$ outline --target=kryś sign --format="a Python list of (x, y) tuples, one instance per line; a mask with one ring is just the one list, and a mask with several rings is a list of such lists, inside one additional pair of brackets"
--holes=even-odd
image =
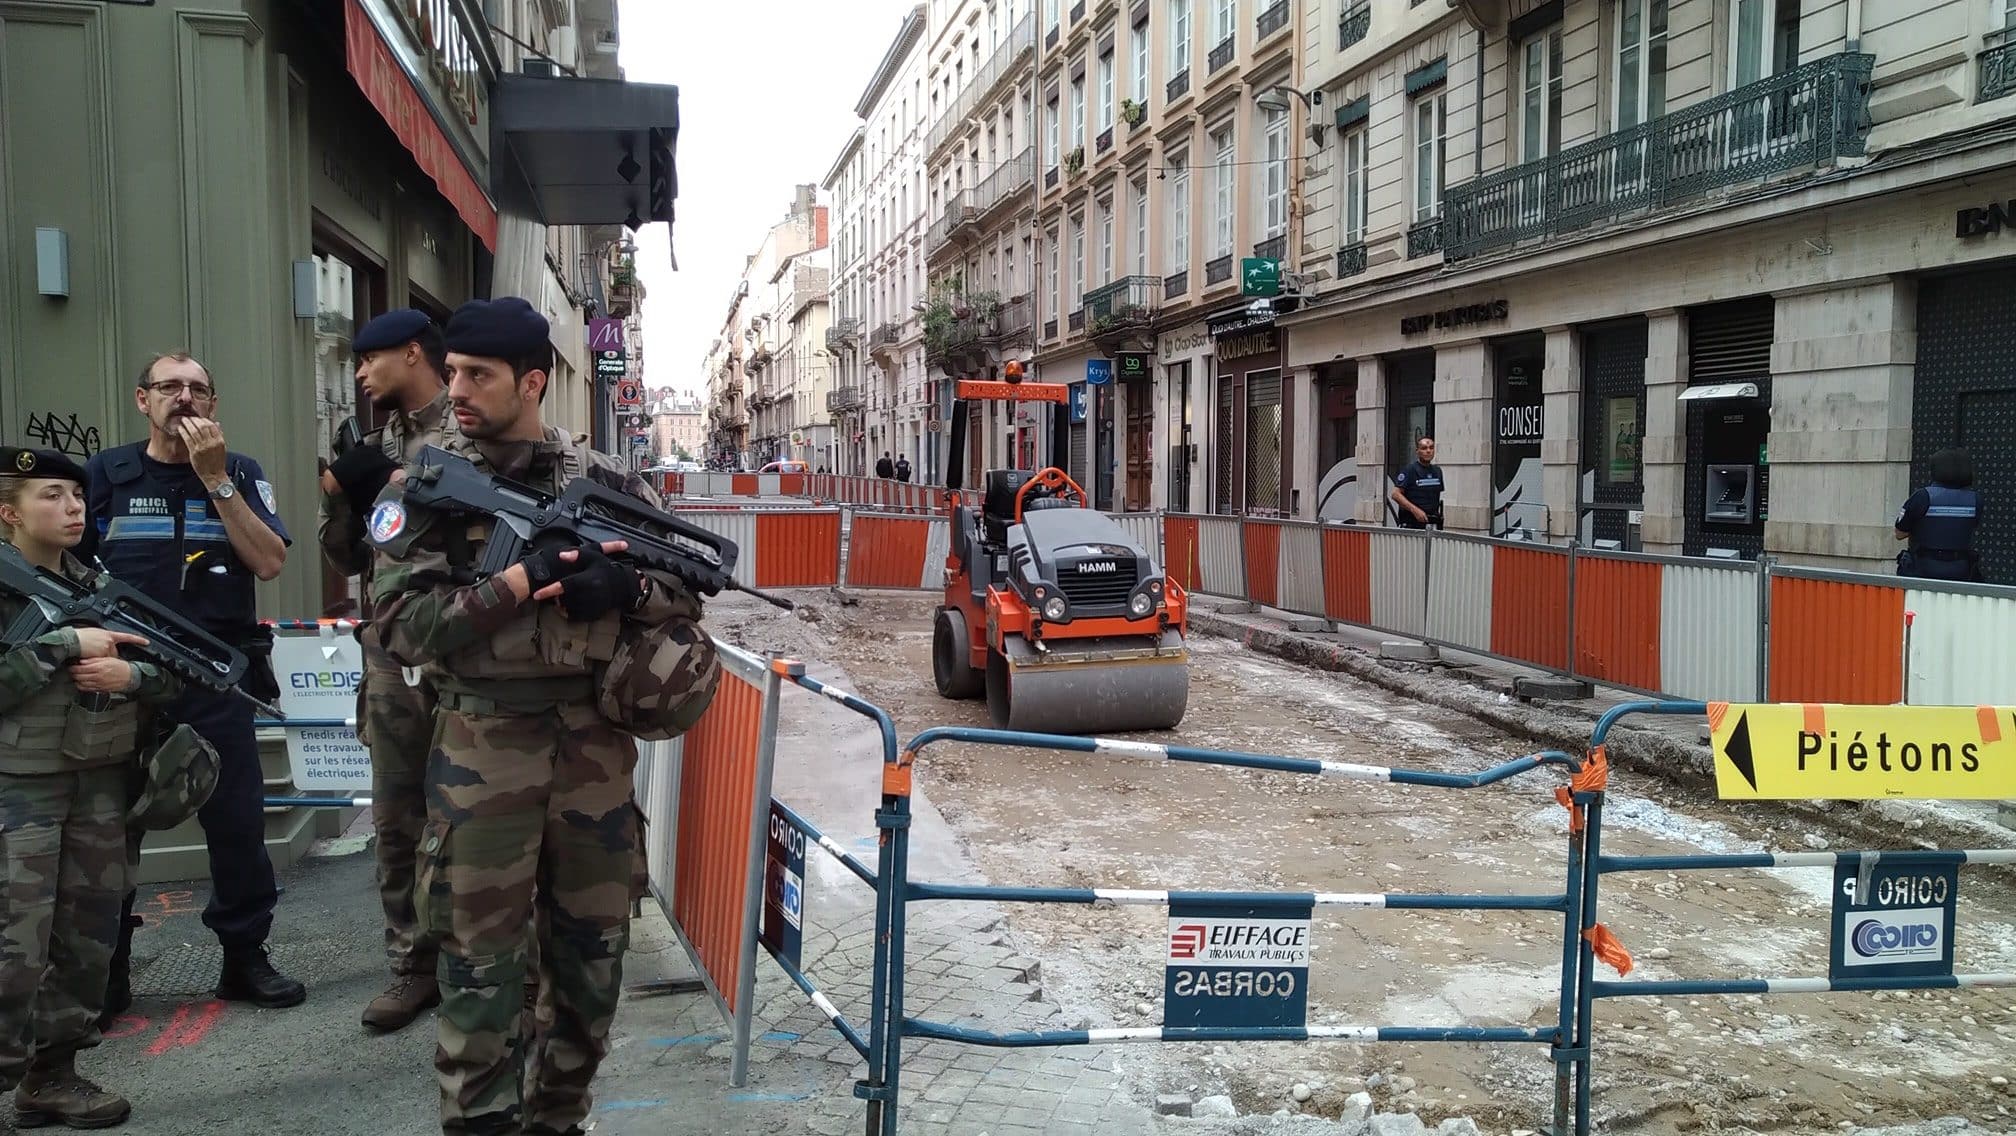
[(1977, 707), (1711, 703), (1708, 710), (1718, 792), (1723, 799), (2008, 799), (2016, 796), (2016, 707)]
[(421, 95), (357, 0), (347, 0), (345, 7), (346, 54), (349, 71), (371, 103), (469, 227), (490, 251), (496, 251), (498, 225), (496, 211), (435, 121)]
[(1831, 980), (1952, 975), (1953, 969), (1958, 877), (1957, 855), (1954, 863), (1884, 862), (1879, 852), (1841, 856), (1835, 870), (1829, 976)]
[(1243, 1026), (1299, 1026), (1306, 1025), (1313, 904), (1286, 908), (1194, 903), (1171, 900), (1165, 976), (1164, 1025), (1170, 1027)]

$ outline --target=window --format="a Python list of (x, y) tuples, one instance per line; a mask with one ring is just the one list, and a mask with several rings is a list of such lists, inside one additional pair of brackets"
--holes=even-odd
[(1046, 168), (1056, 168), (1060, 161), (1060, 117), (1058, 100), (1051, 98), (1046, 105)]
[(1074, 149), (1082, 147), (1084, 143), (1085, 119), (1086, 106), (1084, 80), (1080, 78), (1072, 81), (1070, 89), (1071, 144)]
[[(1800, 14), (1798, 0), (1729, 0), (1732, 42), (1730, 86), (1732, 90), (1797, 67)], [(2016, 23), (2016, 0), (1997, 0), (1997, 6), (2004, 8), (2003, 19), (2005, 28)]]
[(1098, 62), (1098, 101), (1099, 129), (1103, 132), (1112, 128), (1114, 124), (1114, 55), (1110, 51), (1100, 56)]
[(1289, 115), (1283, 110), (1266, 112), (1264, 123), (1264, 161), (1262, 183), (1262, 222), (1263, 236), (1268, 239), (1284, 235), (1287, 229), (1287, 209), (1289, 161), (1288, 130)]
[(1081, 308), (1085, 270), (1086, 235), (1082, 217), (1074, 217), (1071, 222), (1071, 244), (1069, 252), (1070, 261), (1067, 267), (1066, 280), (1068, 299), (1066, 310), (1075, 312)]
[(1148, 88), (1150, 65), (1150, 40), (1147, 20), (1143, 20), (1132, 27), (1131, 44), (1132, 98), (1135, 103), (1145, 107), (1148, 101)]
[(1214, 44), (1222, 44), (1234, 38), (1236, 34), (1238, 0), (1216, 0)]
[(1188, 69), (1192, 53), (1191, 36), (1191, 11), (1195, 0), (1171, 0), (1171, 27), (1169, 73), (1172, 77)]
[(1666, 72), (1667, 0), (1619, 0), (1616, 109), (1615, 129), (1621, 131), (1663, 114)]
[(1189, 206), (1190, 184), (1186, 156), (1179, 154), (1168, 159), (1166, 174), (1168, 221), (1165, 230), (1168, 236), (1168, 258), (1166, 266), (1170, 275), (1187, 271), (1190, 258), (1189, 243), (1190, 229)]
[(1055, 29), (1059, 22), (1059, 16), (1060, 0), (1045, 0), (1045, 23), (1050, 28)]
[(1097, 205), (1099, 279), (1102, 284), (1111, 282), (1115, 275), (1115, 224), (1112, 199), (1100, 200)]
[(1368, 189), (1367, 130), (1361, 127), (1342, 136), (1341, 221), (1340, 246), (1362, 243), (1366, 238), (1369, 198)]
[(1131, 243), (1133, 255), (1133, 275), (1147, 275), (1149, 271), (1148, 245), (1148, 196), (1146, 177), (1130, 181), (1129, 190), (1132, 221)]
[(1520, 126), (1520, 161), (1529, 162), (1554, 154), (1560, 146), (1562, 103), (1562, 34), (1559, 26), (1526, 41), (1519, 49), (1520, 85), (1519, 106)]
[(1210, 253), (1212, 259), (1231, 255), (1232, 250), (1236, 173), (1233, 130), (1228, 126), (1210, 135), (1214, 154), (1213, 179), (1212, 231)]
[(1415, 101), (1413, 108), (1414, 196), (1414, 218), (1418, 223), (1440, 216), (1442, 192), (1443, 155), (1446, 102), (1446, 92), (1439, 88)]
[(1046, 288), (1049, 312), (1053, 320), (1062, 309), (1059, 287), (1059, 232), (1053, 229), (1046, 233), (1047, 257), (1046, 271), (1047, 275)]

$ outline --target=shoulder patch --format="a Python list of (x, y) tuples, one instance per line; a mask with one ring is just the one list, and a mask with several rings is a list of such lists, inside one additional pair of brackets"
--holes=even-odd
[(390, 543), (407, 530), (407, 517), (402, 502), (396, 499), (387, 499), (376, 503), (368, 520), (368, 532), (373, 542), (382, 545)]
[(261, 500), (268, 512), (277, 515), (277, 503), (274, 489), (270, 481), (264, 480), (256, 480), (256, 487)]

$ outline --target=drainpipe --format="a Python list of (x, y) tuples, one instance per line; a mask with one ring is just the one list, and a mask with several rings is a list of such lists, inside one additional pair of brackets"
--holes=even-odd
[[(1474, 144), (1473, 151), (1476, 163), (1475, 176), (1481, 177), (1484, 172), (1482, 146), (1483, 133), (1482, 128), (1484, 110), (1486, 62), (1485, 58), (1486, 36), (1484, 29), (1480, 27), (1476, 32), (1476, 89), (1474, 97)], [(1850, 0), (1851, 4), (1860, 0)]]
[(1863, 28), (1862, 13), (1862, 0), (1847, 0), (1846, 9), (1846, 40), (1845, 49), (1850, 52), (1860, 51), (1860, 34)]

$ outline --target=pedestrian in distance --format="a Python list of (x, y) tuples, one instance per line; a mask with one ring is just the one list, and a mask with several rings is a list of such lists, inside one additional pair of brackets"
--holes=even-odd
[[(87, 1129), (120, 1125), (130, 1114), (129, 1101), (77, 1073), (76, 1055), (101, 1043), (100, 1021), (130, 873), (127, 840), (129, 795), (149, 711), (182, 694), (182, 680), (162, 666), (121, 657), (120, 649), (146, 645), (142, 636), (93, 626), (61, 627), (7, 649), (0, 661), (0, 934), (0, 1091), (13, 1089), (16, 1114), (25, 1128), (58, 1122)], [(86, 472), (57, 451), (0, 447), (0, 534), (29, 565), (89, 586), (104, 578), (72, 553), (87, 531)], [(9, 626), (28, 604), (25, 597), (0, 593), (0, 621)]]
[[(382, 492), (366, 523), (375, 552), (370, 637), (401, 665), (418, 667), (437, 692), (438, 708), (426, 778), (428, 813), (416, 888), (416, 910), (423, 929), (438, 936), (440, 1119), (443, 1133), (554, 1136), (581, 1132), (618, 1001), (631, 904), (644, 894), (642, 819), (631, 796), (637, 737), (674, 737), (699, 719), (720, 677), (711, 641), (699, 625), (701, 603), (674, 574), (641, 571), (622, 558), (623, 541), (567, 549), (535, 544), (502, 573), (476, 576), (495, 518), (437, 511), (405, 500), (411, 465)], [(541, 406), (553, 360), (549, 323), (522, 299), (507, 297), (462, 305), (446, 326), (450, 396), (456, 426), (442, 447), (491, 474), (555, 495), (584, 476), (660, 509), (658, 497), (636, 474), (541, 420)], [(529, 1047), (522, 1039), (519, 988), (527, 969), (526, 927), (536, 904), (552, 1014)]]
[(876, 476), (885, 479), (893, 478), (895, 474), (895, 467), (890, 452), (886, 450), (876, 464)]
[[(370, 751), (376, 866), (392, 982), (362, 1012), (364, 1026), (382, 1032), (397, 1031), (439, 1002), (434, 943), (419, 928), (413, 904), (416, 860), (426, 816), (424, 777), (435, 712), (434, 690), (414, 669), (400, 667), (380, 647), (367, 642), (362, 645), (364, 683), (359, 692), (358, 741)], [(446, 351), (440, 329), (421, 311), (401, 308), (373, 318), (357, 330), (351, 345), (359, 386), (375, 408), (386, 415), (383, 425), (344, 444), (321, 476), (322, 514), (318, 537), (325, 560), (346, 576), (362, 576), (360, 594), (370, 595), (372, 554), (365, 540), (364, 518), (392, 475), (424, 445), (438, 444), (450, 417), (445, 377)]]
[[(136, 379), (135, 406), (149, 424), (147, 440), (98, 452), (86, 467), (95, 553), (111, 574), (245, 652), (251, 660), (242, 689), (264, 703), (279, 695), (270, 660), (272, 632), (256, 620), (255, 585), (280, 575), (291, 539), (278, 516), (274, 489), (256, 460), (228, 449), (218, 412), (221, 396), (209, 369), (187, 353), (173, 352), (150, 358)], [(169, 722), (188, 724), (216, 750), (221, 761), (218, 785), (198, 815), (207, 843), (212, 893), (201, 918), (224, 948), (216, 997), (270, 1008), (293, 1007), (306, 999), (305, 986), (274, 968), (267, 947), (279, 891), (265, 843), (264, 787), (252, 705), (242, 697), (192, 687), (163, 712)], [(129, 889), (105, 1002), (108, 1020), (129, 1006), (133, 892)], [(130, 856), (137, 859), (142, 831), (130, 833)]]
[(1971, 546), (1983, 515), (1981, 495), (1974, 487), (1974, 473), (1970, 456), (1965, 450), (1951, 448), (1936, 452), (1930, 460), (1931, 483), (1915, 491), (1903, 505), (1893, 525), (1896, 540), (1911, 542), (1897, 557), (1898, 576), (1956, 581), (1983, 582), (1979, 555)]
[(913, 468), (907, 456), (898, 457), (895, 468), (895, 476), (897, 481), (907, 483), (912, 479)]
[(1444, 486), (1442, 471), (1433, 461), (1437, 445), (1432, 437), (1424, 436), (1416, 441), (1415, 459), (1406, 465), (1396, 477), (1390, 497), (1395, 506), (1399, 527), (1421, 529), (1442, 527), (1442, 497)]

